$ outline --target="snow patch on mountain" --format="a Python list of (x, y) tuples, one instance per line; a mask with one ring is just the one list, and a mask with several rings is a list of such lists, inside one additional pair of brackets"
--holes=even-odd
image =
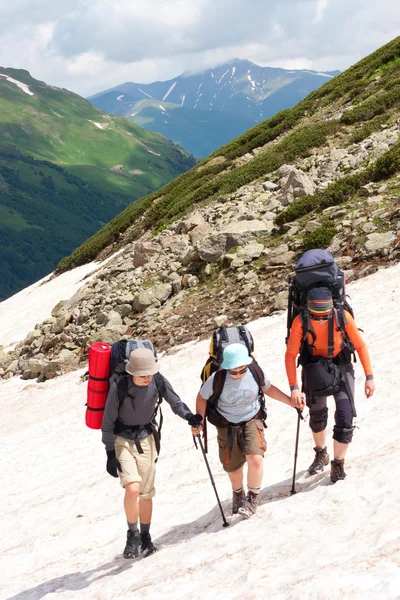
[(92, 262), (64, 273), (54, 278), (51, 274), (40, 280), (0, 303), (0, 321), (2, 325), (0, 331), (0, 345), (4, 345), (17, 342), (25, 338), (28, 333), (32, 330), (36, 324), (51, 316), (51, 311), (61, 299), (66, 300), (91, 279), (95, 272), (100, 269), (121, 252), (120, 250), (102, 262)]
[[(153, 97), (145, 92), (140, 88), (137, 88), (140, 92), (152, 99), (154, 99)], [(164, 98), (163, 99), (164, 101)]]
[(229, 71), (229, 69), (225, 71), (218, 81), (217, 84), (220, 84), (223, 79), (225, 76)]
[(176, 80), (170, 87), (162, 99), (162, 101), (165, 101), (168, 97), (175, 87), (177, 83)]
[(0, 77), (4, 78), (8, 81), (15, 84), (18, 87), (27, 94), (31, 96), (35, 95), (34, 94), (30, 89), (28, 85), (8, 76), (9, 75), (4, 74), (0, 74)]
[(98, 128), (102, 130), (104, 129), (102, 125), (100, 123), (96, 122), (93, 121), (89, 119), (88, 121), (92, 123)]

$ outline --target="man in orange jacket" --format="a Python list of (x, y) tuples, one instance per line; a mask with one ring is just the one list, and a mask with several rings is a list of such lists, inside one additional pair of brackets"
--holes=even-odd
[[(365, 397), (371, 397), (375, 389), (370, 359), (367, 347), (361, 336), (353, 318), (349, 312), (344, 311), (344, 331), (340, 329), (330, 290), (326, 287), (312, 288), (307, 294), (307, 306), (309, 317), (307, 331), (303, 329), (303, 323), (300, 315), (296, 316), (292, 324), (285, 357), (285, 365), (294, 405), (300, 407), (302, 395), (298, 384), (296, 370), (296, 358), (300, 353), (300, 362), (303, 366), (302, 375), (302, 385), (310, 415), (310, 424), (315, 445), (315, 458), (308, 470), (310, 475), (323, 471), (325, 466), (329, 464), (329, 457), (326, 445), (326, 430), (328, 417), (327, 396), (333, 395), (336, 403), (335, 424), (333, 431), (334, 447), (334, 459), (331, 463), (331, 471), (330, 476), (333, 483), (346, 477), (344, 469), (344, 459), (353, 435), (353, 417), (356, 416), (354, 404), (354, 371), (351, 362), (351, 352), (355, 349), (360, 359), (366, 376), (365, 387)], [(319, 382), (327, 380), (327, 375), (332, 377), (331, 386), (326, 388)]]

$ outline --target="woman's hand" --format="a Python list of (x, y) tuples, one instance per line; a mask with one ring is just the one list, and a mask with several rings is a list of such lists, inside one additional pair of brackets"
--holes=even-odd
[(365, 385), (365, 394), (367, 398), (370, 398), (374, 393), (375, 389), (375, 385), (374, 380), (370, 379), (372, 380), (366, 380)]

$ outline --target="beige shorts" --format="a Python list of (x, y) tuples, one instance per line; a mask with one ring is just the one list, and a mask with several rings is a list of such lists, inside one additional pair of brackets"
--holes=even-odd
[(231, 452), (229, 452), (228, 443), (228, 428), (217, 428), (218, 435), (219, 457), (223, 467), (226, 472), (233, 472), (241, 468), (246, 463), (246, 455), (260, 455), (264, 457), (266, 449), (266, 443), (264, 435), (264, 430), (263, 421), (254, 419), (246, 423), (244, 433), (244, 446), (243, 450), (239, 445), (238, 438), (239, 429), (232, 428), (233, 446)]
[(121, 437), (117, 436), (115, 442), (115, 448), (116, 456), (120, 462), (123, 472), (119, 474), (122, 487), (130, 483), (139, 483), (139, 496), (145, 499), (149, 499), (155, 496), (155, 480), (157, 452), (153, 435), (150, 435), (139, 442), (143, 450), (143, 454), (139, 453), (136, 447), (135, 442)]

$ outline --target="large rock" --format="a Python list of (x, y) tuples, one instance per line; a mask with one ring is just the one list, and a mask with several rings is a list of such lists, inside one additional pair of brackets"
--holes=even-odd
[(395, 232), (389, 231), (384, 233), (372, 233), (367, 236), (367, 240), (365, 243), (365, 247), (369, 255), (379, 254), (385, 250), (391, 245), (395, 238)]
[(241, 247), (237, 250), (237, 256), (247, 262), (260, 257), (262, 252), (263, 252), (264, 248), (263, 244), (259, 243), (255, 240), (250, 240), (245, 246)]
[(118, 327), (103, 327), (91, 333), (88, 338), (88, 344), (90, 345), (95, 342), (100, 341), (107, 343), (111, 345), (116, 341), (123, 335), (125, 334), (126, 329), (126, 325), (122, 325)]
[(295, 257), (295, 252), (289, 250), (287, 244), (282, 244), (271, 251), (267, 256), (266, 263), (273, 266), (282, 265), (290, 265)]
[(220, 229), (220, 233), (231, 234), (252, 234), (261, 233), (266, 234), (271, 232), (274, 226), (273, 222), (269, 221), (267, 222), (261, 221), (257, 219), (248, 220), (232, 221), (225, 225)]
[(154, 290), (150, 288), (151, 289), (142, 290), (135, 298), (133, 304), (133, 309), (137, 312), (141, 312), (153, 304), (160, 304), (159, 300), (155, 297)]
[(164, 304), (169, 297), (171, 296), (172, 292), (172, 285), (169, 283), (163, 283), (165, 284), (160, 284), (155, 286), (152, 290), (148, 290), (153, 292), (154, 297), (162, 304)]
[(178, 257), (179, 260), (181, 260), (181, 255), (185, 255), (189, 247), (189, 240), (188, 236), (180, 235), (176, 235), (174, 236), (169, 236), (161, 240), (161, 243), (164, 250), (167, 250)]
[(284, 199), (289, 194), (296, 198), (308, 195), (313, 195), (315, 191), (315, 185), (308, 175), (302, 171), (292, 167), (288, 172), (287, 170), (281, 183), (282, 190)]
[(106, 326), (111, 327), (120, 327), (122, 324), (122, 318), (120, 314), (114, 310), (110, 310), (107, 314)]
[(195, 212), (186, 219), (185, 223), (187, 231), (188, 233), (198, 226), (204, 225), (206, 223), (205, 222), (204, 218), (200, 212)]
[(196, 246), (197, 242), (212, 234), (213, 230), (211, 226), (207, 223), (205, 223), (195, 227), (189, 234), (191, 243), (195, 246)]
[(217, 262), (224, 254), (226, 250), (227, 242), (227, 235), (223, 234), (215, 234), (202, 239), (197, 242), (197, 250), (199, 257), (203, 260), (207, 262)]
[(137, 268), (144, 265), (152, 260), (156, 259), (160, 254), (161, 249), (158, 245), (151, 243), (147, 242), (143, 243), (137, 242), (134, 247), (133, 266)]

